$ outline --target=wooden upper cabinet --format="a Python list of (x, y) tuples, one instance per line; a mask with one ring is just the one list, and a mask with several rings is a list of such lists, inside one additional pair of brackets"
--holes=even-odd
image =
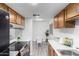
[(10, 23), (12, 23), (18, 25), (24, 26), (25, 22), (25, 18), (14, 10), (5, 4), (4, 3), (0, 3), (0, 9), (5, 10), (7, 12), (9, 12), (10, 19)]
[(17, 18), (16, 13), (14, 10), (10, 9), (9, 8), (10, 19), (10, 23), (12, 23), (16, 24), (16, 16)]
[(0, 8), (8, 12), (9, 11), (9, 7), (6, 5), (2, 3), (0, 3)]
[(70, 4), (59, 13), (54, 17), (54, 28), (75, 28), (75, 20), (74, 19), (78, 18), (79, 14), (79, 3), (73, 3), (71, 4)]
[(64, 26), (64, 19), (65, 21), (64, 16), (64, 9), (63, 11), (59, 13), (58, 22), (58, 26), (59, 28), (63, 28)]
[(69, 4), (66, 9), (66, 18), (68, 21), (68, 19), (78, 15), (79, 13), (79, 3), (71, 3), (73, 4)]
[(17, 18), (16, 23), (19, 25), (21, 25), (22, 19), (20, 15), (18, 14), (17, 13)]
[(54, 28), (58, 28), (58, 15), (54, 17)]
[(23, 27), (25, 24), (25, 19), (26, 18), (22, 17), (22, 20), (21, 23)]
[(16, 22), (19, 26), (20, 25), (24, 26), (25, 22), (24, 16), (23, 18), (21, 15), (17, 14), (17, 18)]
[(54, 28), (64, 28), (64, 11), (60, 12), (57, 16), (54, 17)]

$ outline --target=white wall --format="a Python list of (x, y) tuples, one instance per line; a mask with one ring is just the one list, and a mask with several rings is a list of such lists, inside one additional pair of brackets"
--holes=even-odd
[(32, 40), (32, 19), (26, 19), (25, 22), (25, 29), (23, 30), (22, 37), (22, 41), (28, 41)]
[(17, 37), (21, 37), (22, 39), (22, 32), (23, 30), (22, 29), (18, 29), (10, 28), (10, 43), (15, 42), (13, 41), (17, 41)]
[(49, 22), (47, 21), (34, 21), (33, 24), (33, 39), (34, 41), (38, 40), (36, 41), (41, 41), (42, 39), (45, 40), (45, 33), (46, 31), (49, 27)]
[(15, 29), (10, 28), (10, 40), (15, 39)]
[(68, 37), (73, 38), (74, 44), (73, 42), (73, 47), (79, 47), (79, 20), (77, 20), (76, 23), (75, 28), (70, 28), (72, 29), (68, 28), (60, 29), (55, 29), (53, 30), (53, 34), (54, 36), (61, 37), (62, 38), (67, 36)]

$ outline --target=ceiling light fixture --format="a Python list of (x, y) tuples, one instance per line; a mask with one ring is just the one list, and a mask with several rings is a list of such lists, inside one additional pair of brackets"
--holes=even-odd
[(31, 3), (32, 6), (34, 6), (38, 5), (38, 3)]
[(36, 21), (43, 21), (43, 19), (39, 18), (37, 18)]
[(43, 21), (45, 19), (40, 18), (40, 15), (38, 14), (33, 14), (34, 18), (35, 16), (35, 21)]

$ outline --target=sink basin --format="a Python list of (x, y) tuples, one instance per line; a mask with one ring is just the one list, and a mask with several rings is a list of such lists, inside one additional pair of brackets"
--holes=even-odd
[(63, 56), (79, 56), (79, 53), (74, 51), (75, 50), (58, 50), (62, 55)]

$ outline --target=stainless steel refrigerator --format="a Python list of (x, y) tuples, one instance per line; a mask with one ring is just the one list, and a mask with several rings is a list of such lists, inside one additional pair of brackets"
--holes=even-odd
[(1, 9), (0, 10), (0, 56), (9, 56), (9, 13)]

